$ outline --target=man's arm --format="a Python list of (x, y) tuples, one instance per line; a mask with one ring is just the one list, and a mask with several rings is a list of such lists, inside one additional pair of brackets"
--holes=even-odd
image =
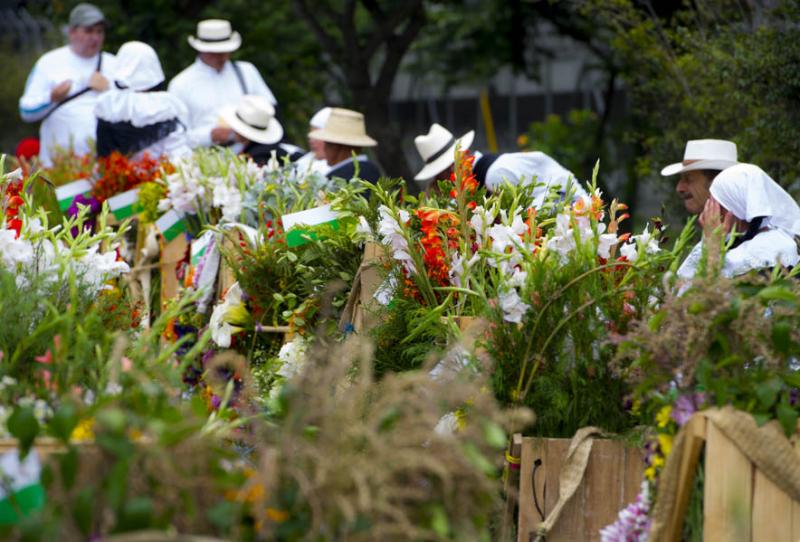
[(24, 122), (34, 122), (38, 121), (48, 114), (55, 105), (66, 97), (71, 86), (71, 82), (67, 81), (62, 82), (52, 88), (47, 78), (37, 62), (27, 79), (24, 92), (19, 101), (20, 116)]

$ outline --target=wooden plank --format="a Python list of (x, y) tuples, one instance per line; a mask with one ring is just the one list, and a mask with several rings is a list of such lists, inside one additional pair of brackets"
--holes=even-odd
[(584, 478), (584, 531), (581, 540), (592, 541), (600, 541), (600, 529), (614, 522), (620, 509), (624, 507), (622, 486), (625, 467), (625, 446), (620, 440), (596, 439), (593, 444), (591, 453)]
[(533, 439), (529, 438), (523, 438), (521, 448), (521, 454), (519, 493), (518, 530), (517, 542), (528, 542), (529, 538), (529, 533), (533, 531), (538, 523), (533, 499), (532, 484), (532, 474), (534, 463)]
[(723, 541), (750, 542), (752, 530), (752, 497), (753, 481), (752, 464), (726, 436), (712, 423), (707, 423), (704, 501), (704, 541), (710, 542)]
[(797, 539), (792, 537), (792, 514), (793, 502), (791, 498), (760, 471), (756, 468), (755, 473), (753, 493), (752, 524), (752, 542), (792, 542)]
[[(559, 518), (547, 538), (548, 542), (578, 542), (584, 540), (585, 528), (584, 514), (585, 508), (585, 495), (586, 482), (585, 477), (570, 501), (563, 507)], [(545, 515), (548, 515), (558, 500), (559, 484), (559, 478), (561, 470), (571, 439), (548, 439), (543, 461), (543, 466), (546, 470), (546, 504)]]
[[(800, 540), (800, 502), (792, 501), (792, 508), (791, 518), (792, 524), (792, 540), (796, 541)], [(798, 438), (799, 434), (795, 433), (793, 437), (794, 441), (795, 450), (798, 455), (800, 455), (800, 438)]]
[(179, 286), (179, 282), (176, 276), (176, 267), (178, 263), (184, 259), (188, 244), (185, 237), (182, 233), (170, 242), (163, 245), (160, 262), (161, 286), (161, 298), (162, 304), (177, 296)]
[[(515, 433), (512, 437), (505, 466), (504, 487), (504, 494), (505, 500), (503, 518), (501, 524), (500, 540), (503, 542), (511, 542), (514, 524), (514, 513), (517, 508), (519, 498), (521, 453), (523, 438), (520, 433)], [(509, 462), (513, 461), (517, 463)]]
[(622, 490), (623, 494), (623, 501), (626, 505), (634, 502), (639, 494), (644, 477), (645, 464), (644, 461), (644, 454), (642, 449), (629, 446), (625, 446), (625, 461)]

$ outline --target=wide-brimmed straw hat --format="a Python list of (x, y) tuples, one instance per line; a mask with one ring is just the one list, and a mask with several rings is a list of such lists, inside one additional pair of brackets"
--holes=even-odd
[(438, 123), (434, 123), (430, 128), (427, 134), (417, 136), (414, 141), (416, 147), (424, 162), (424, 166), (415, 177), (415, 180), (421, 181), (430, 179), (448, 168), (454, 163), (456, 145), (462, 150), (468, 149), (473, 144), (475, 133), (473, 129), (456, 140), (453, 134)]
[(232, 30), (230, 22), (226, 20), (216, 19), (207, 19), (199, 22), (197, 26), (197, 37), (189, 36), (188, 41), (191, 47), (200, 52), (219, 53), (229, 53), (237, 50), (241, 45), (241, 37), (239, 33)]
[(229, 106), (221, 110), (220, 115), (227, 125), (238, 134), (247, 139), (258, 143), (269, 144), (277, 143), (282, 139), (284, 132), (283, 127), (275, 118), (275, 109), (266, 97), (259, 95), (244, 95), (236, 106)]
[(378, 143), (366, 133), (364, 116), (360, 112), (339, 108), (331, 108), (330, 114), (323, 128), (314, 130), (308, 133), (309, 138), (320, 140), (326, 142), (340, 144), (355, 147), (368, 147), (377, 146)]
[(705, 169), (722, 170), (739, 163), (737, 159), (737, 148), (735, 143), (728, 140), (708, 139), (692, 140), (687, 142), (682, 162), (671, 164), (662, 169), (661, 174), (665, 177), (689, 171)]

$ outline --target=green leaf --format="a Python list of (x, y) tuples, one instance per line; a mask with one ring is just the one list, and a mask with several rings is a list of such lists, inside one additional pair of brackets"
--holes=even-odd
[(70, 446), (67, 451), (59, 456), (59, 462), (61, 479), (65, 489), (71, 489), (74, 485), (79, 465), (79, 456), (74, 446)]
[(768, 413), (754, 413), (752, 414), (758, 426), (760, 427), (764, 425), (770, 421), (773, 417)]
[(437, 535), (443, 538), (448, 537), (450, 531), (449, 522), (446, 512), (440, 504), (433, 507), (431, 514), (431, 528)]
[(126, 416), (122, 410), (115, 408), (110, 408), (99, 412), (96, 417), (96, 421), (100, 427), (112, 433), (121, 434), (124, 432), (126, 425)]
[(767, 286), (758, 293), (758, 297), (762, 300), (767, 301), (796, 301), (797, 299), (791, 289), (780, 286)]
[(65, 401), (57, 408), (53, 416), (49, 422), (48, 427), (51, 434), (65, 443), (68, 443), (71, 435), (78, 423), (77, 407), (70, 401)]
[(232, 502), (223, 500), (219, 502), (206, 512), (209, 521), (216, 527), (224, 532), (231, 528), (234, 520), (237, 516), (237, 505)]
[(72, 516), (77, 526), (82, 533), (88, 537), (91, 534), (93, 522), (94, 500), (94, 489), (90, 486), (81, 489), (72, 499)]
[(777, 321), (772, 328), (772, 340), (776, 350), (782, 354), (787, 355), (790, 353), (792, 347), (791, 336), (792, 327), (788, 322), (782, 321)]
[(116, 531), (130, 531), (143, 530), (150, 527), (153, 513), (153, 503), (149, 498), (143, 497), (135, 497), (125, 503)]
[(776, 378), (772, 378), (764, 382), (759, 383), (755, 388), (756, 395), (760, 403), (764, 409), (770, 409), (776, 401), (782, 385), (781, 381)]
[(473, 443), (468, 442), (463, 447), (464, 452), (469, 462), (474, 466), (485, 474), (491, 476), (496, 474), (496, 468), (480, 451)]
[(34, 414), (34, 409), (30, 406), (18, 406), (13, 411), (7, 422), (7, 427), (10, 434), (18, 440), (20, 448), (20, 455), (24, 457), (29, 451), (39, 432), (40, 426)]
[(666, 311), (659, 311), (651, 317), (648, 322), (648, 326), (649, 330), (653, 332), (657, 331), (660, 326), (666, 315)]
[(494, 448), (501, 449), (505, 447), (508, 441), (506, 433), (501, 426), (494, 422), (489, 421), (484, 424), (484, 437), (487, 443)]
[(797, 427), (798, 415), (797, 411), (793, 408), (784, 400), (777, 406), (777, 417), (787, 437), (791, 436), (796, 431)]

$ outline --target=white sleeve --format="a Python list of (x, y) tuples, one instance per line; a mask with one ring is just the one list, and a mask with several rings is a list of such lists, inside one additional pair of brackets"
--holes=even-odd
[(185, 116), (181, 117), (181, 121), (185, 123), (187, 128), (186, 137), (188, 144), (191, 148), (204, 147), (212, 146), (211, 131), (215, 126), (214, 124), (200, 125), (196, 125), (194, 121), (194, 113), (188, 106), (189, 101), (184, 98), (184, 92), (180, 81), (177, 76), (170, 81), (168, 88), (168, 92), (179, 99), (183, 103), (187, 113)]
[(244, 61), (236, 61), (241, 70), (246, 83), (247, 89), (249, 94), (260, 95), (265, 96), (272, 104), (277, 106), (277, 101), (274, 95), (256, 68), (252, 63)]
[(26, 122), (35, 122), (43, 118), (55, 105), (51, 101), (50, 93), (52, 89), (50, 82), (41, 67), (38, 61), (27, 78), (24, 92), (19, 101), (19, 109), (22, 120)]

